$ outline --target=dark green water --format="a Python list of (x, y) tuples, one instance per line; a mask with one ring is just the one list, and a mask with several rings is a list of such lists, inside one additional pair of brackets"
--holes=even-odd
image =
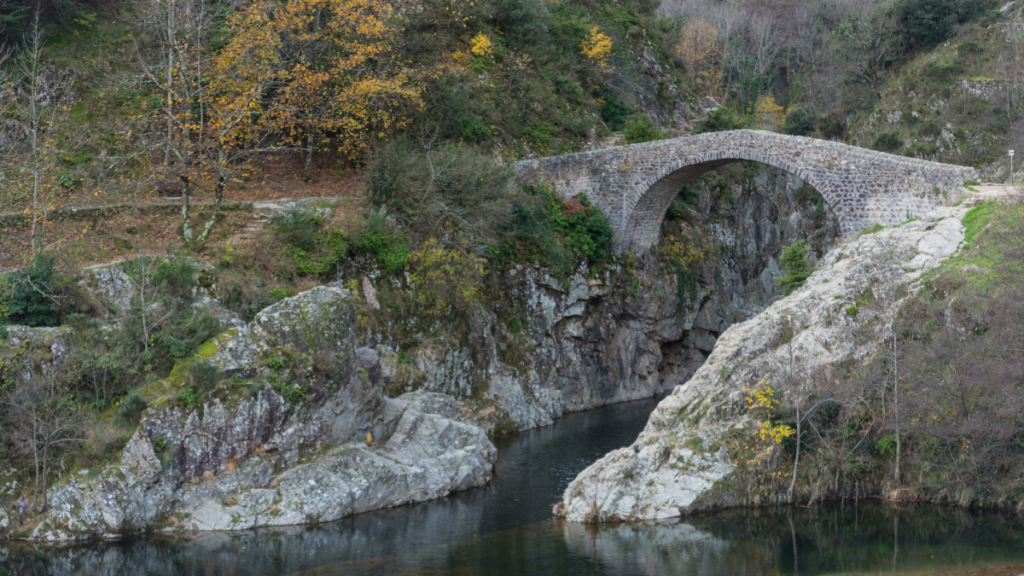
[(583, 468), (608, 451), (632, 443), (656, 403), (652, 399), (566, 416), (553, 426), (501, 441), (495, 478), (490, 486), (420, 505), (362, 515), (322, 527), (205, 534), (188, 540), (157, 537), (52, 549), (19, 543), (0, 543), (0, 575), (215, 576), (292, 574), (307, 576), (386, 574), (445, 575), (655, 575), (706, 576), (862, 574), (887, 574), (1024, 576), (1024, 518), (1007, 514), (977, 514), (941, 508), (895, 508), (876, 505), (727, 512), (646, 526), (587, 527), (551, 520), (550, 509), (566, 484)]

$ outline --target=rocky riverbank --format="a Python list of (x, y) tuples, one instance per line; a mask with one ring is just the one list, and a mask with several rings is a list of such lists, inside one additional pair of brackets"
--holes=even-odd
[[(595, 272), (583, 265), (567, 279), (558, 278), (540, 266), (524, 264), (502, 274), (521, 331), (513, 335), (497, 313), (483, 306), (474, 312), (469, 335), (439, 325), (410, 349), (395, 337), (397, 320), (383, 312), (376, 293), (385, 281), (370, 265), (353, 264), (332, 284), (311, 289), (262, 310), (248, 324), (219, 305), (215, 283), (202, 287), (201, 302), (227, 328), (163, 378), (139, 390), (147, 408), (117, 463), (70, 473), (51, 489), (47, 512), (27, 522), (1, 517), (8, 537), (60, 541), (155, 531), (174, 533), (320, 523), (375, 509), (423, 501), (488, 483), (496, 453), (487, 435), (547, 425), (566, 412), (653, 396), (688, 379), (703, 363), (723, 331), (767, 306), (778, 294), (775, 283), (780, 249), (816, 226), (816, 243), (827, 248), (839, 230), (834, 217), (796, 198), (804, 183), (774, 171), (760, 170), (735, 183), (726, 196), (703, 189), (701, 206), (708, 218), (701, 231), (711, 239), (715, 263), (680, 306), (679, 278), (665, 272), (653, 258), (617, 261)], [(121, 263), (90, 268), (82, 284), (114, 322), (132, 301), (134, 286)], [(48, 350), (40, 367), (25, 360), (26, 373), (58, 364), (75, 341), (73, 330), (9, 329), (25, 350)], [(8, 505), (19, 487), (8, 481), (2, 500)], [(376, 313), (374, 325), (364, 319)]]

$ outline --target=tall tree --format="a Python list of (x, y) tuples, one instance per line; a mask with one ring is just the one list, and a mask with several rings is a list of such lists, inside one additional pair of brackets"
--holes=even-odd
[(897, 487), (902, 481), (902, 444), (904, 428), (901, 412), (902, 406), (901, 397), (906, 394), (901, 388), (903, 381), (903, 333), (905, 322), (905, 317), (902, 309), (907, 288), (902, 280), (905, 273), (903, 266), (909, 259), (912, 250), (904, 245), (891, 234), (885, 232), (878, 234), (875, 251), (874, 293), (881, 310), (880, 318), (886, 350), (886, 364), (882, 380), (883, 411), (885, 396), (891, 392), (887, 418), (893, 428), (895, 437), (895, 460), (894, 477)]
[[(239, 82), (259, 85), (263, 76), (272, 77), (276, 83), (274, 95), (263, 103), (268, 124), (278, 131), (286, 144), (305, 150), (304, 177), (310, 178), (313, 151), (328, 147), (326, 140), (330, 136), (330, 148), (349, 157), (358, 156), (376, 140), (408, 124), (410, 111), (420, 105), (420, 90), (416, 76), (399, 52), (399, 29), (390, 3), (379, 0), (265, 0), (254, 4), (231, 20), (233, 38), (218, 58), (218, 66), (226, 73), (230, 71)], [(262, 47), (272, 47), (274, 54), (262, 51)]]
[(701, 95), (720, 98), (722, 78), (720, 64), (722, 57), (722, 52), (719, 41), (719, 30), (707, 20), (703, 18), (696, 18), (680, 30), (680, 40), (676, 47), (676, 54), (682, 60), (690, 74), (694, 77)]
[(22, 190), (30, 200), (29, 214), (31, 219), (31, 254), (37, 257), (44, 249), (44, 226), (50, 212), (54, 210), (61, 201), (61, 189), (58, 177), (58, 165), (62, 149), (66, 147), (66, 135), (59, 135), (61, 122), (69, 107), (66, 101), (73, 78), (70, 74), (47, 64), (43, 51), (44, 38), (40, 15), (37, 11), (26, 43), (17, 60), (18, 81), (15, 90), (19, 97), (14, 100), (15, 114), (26, 128), (27, 136), (27, 153), (20, 165), (20, 170), (26, 177), (21, 183)]
[[(261, 153), (273, 149), (274, 130), (264, 105), (265, 94), (275, 86), (277, 70), (268, 66), (259, 66), (240, 74), (239, 62), (269, 63), (276, 60), (274, 36), (264, 27), (258, 27), (262, 35), (246, 45), (236, 45), (218, 55), (213, 54), (212, 42), (215, 37), (214, 14), (204, 0), (160, 0), (151, 5), (150, 26), (156, 29), (160, 53), (159, 63), (146, 66), (148, 78), (165, 96), (154, 120), (165, 125), (163, 142), (159, 149), (164, 159), (163, 173), (181, 181), (183, 234), (186, 245), (202, 250), (221, 214), (225, 191), (229, 184), (252, 170), (252, 162)], [(191, 202), (198, 188), (206, 185), (213, 189), (213, 205), (205, 223), (197, 233), (193, 224)]]

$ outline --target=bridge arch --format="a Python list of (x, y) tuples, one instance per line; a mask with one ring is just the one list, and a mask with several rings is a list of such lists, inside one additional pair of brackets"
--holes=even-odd
[(979, 178), (975, 169), (897, 156), (835, 142), (749, 130), (738, 130), (636, 144), (581, 153), (522, 161), (514, 165), (517, 176), (524, 182), (553, 185), (558, 193), (567, 199), (583, 193), (608, 216), (616, 233), (615, 246), (618, 252), (640, 253), (657, 244), (661, 221), (671, 201), (684, 185), (709, 170), (735, 162), (756, 162), (784, 170), (797, 176), (820, 192), (837, 217), (844, 236), (850, 236), (875, 223), (893, 225), (922, 214), (943, 203), (958, 200), (964, 182)]
[(658, 172), (645, 176), (639, 187), (647, 187), (642, 192), (627, 196), (623, 213), (627, 215), (621, 229), (629, 243), (627, 248), (633, 251), (656, 245), (659, 240), (661, 223), (671, 202), (685, 186), (709, 171), (729, 164), (741, 162), (755, 162), (786, 171), (796, 176), (817, 190), (837, 215), (843, 200), (831, 190), (827, 181), (797, 164), (777, 155), (745, 149), (723, 149), (677, 159), (663, 167)]

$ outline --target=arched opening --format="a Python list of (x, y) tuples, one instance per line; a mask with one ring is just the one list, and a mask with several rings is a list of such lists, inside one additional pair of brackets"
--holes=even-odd
[(802, 179), (788, 171), (755, 162), (734, 162), (711, 169), (692, 179), (669, 200), (669, 209), (660, 218), (658, 236), (649, 253), (659, 272), (675, 280), (664, 293), (667, 298), (674, 292), (684, 330), (679, 337), (661, 343), (662, 360), (658, 368), (664, 383), (683, 383), (704, 363), (719, 335), (731, 325), (745, 320), (760, 312), (783, 294), (777, 279), (786, 275), (779, 262), (784, 249), (798, 240), (805, 241), (811, 266), (840, 240), (841, 231), (838, 219), (822, 196)]
[(827, 209), (839, 215), (831, 188), (818, 182), (814, 175), (789, 162), (773, 157), (746, 158), (744, 153), (713, 160), (683, 159), (668, 166), (655, 176), (656, 180), (641, 193), (637, 195), (631, 205), (624, 206), (624, 212), (627, 216), (622, 229), (625, 242), (630, 251), (637, 252), (655, 246), (659, 242), (661, 224), (670, 205), (684, 188), (702, 176), (721, 167), (733, 164), (753, 162), (788, 172), (804, 181), (824, 199)]

